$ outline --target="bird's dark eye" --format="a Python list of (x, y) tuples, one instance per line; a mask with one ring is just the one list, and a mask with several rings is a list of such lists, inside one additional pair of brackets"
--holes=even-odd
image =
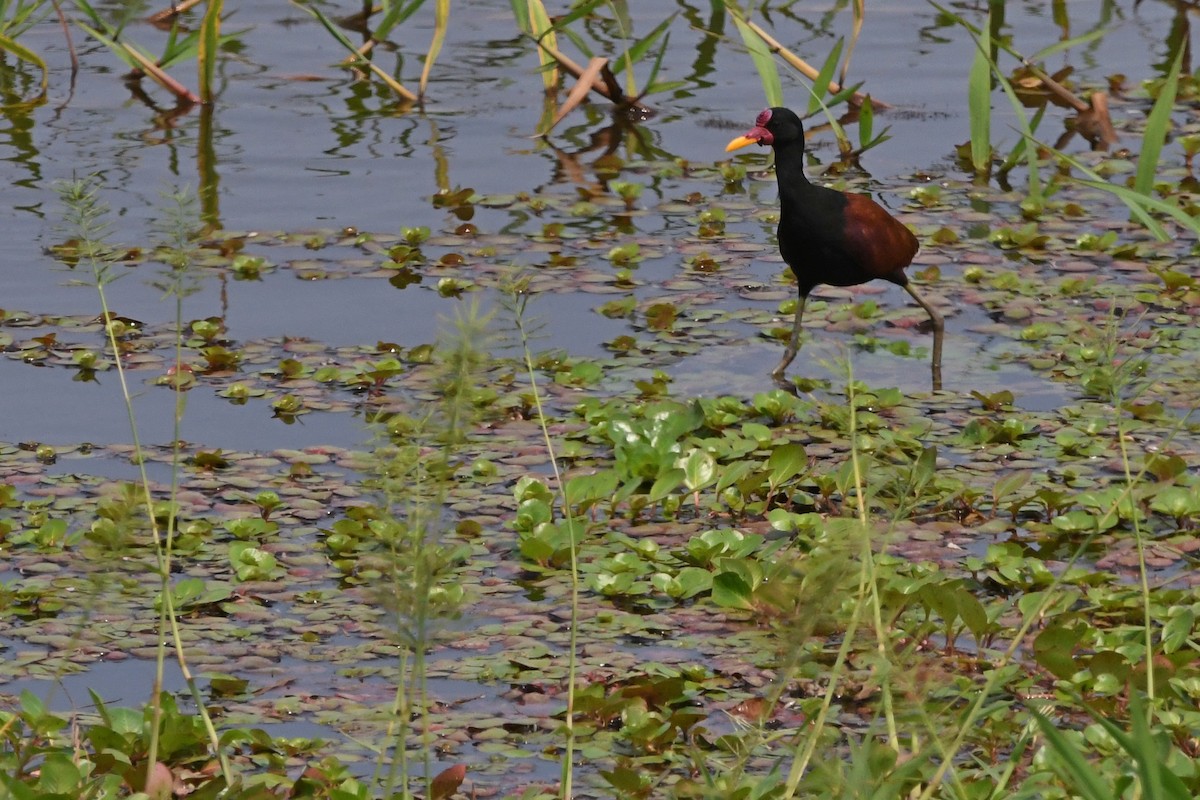
[(771, 119), (772, 113), (770, 109), (767, 109), (760, 112), (757, 116), (755, 122), (755, 126), (760, 127), (765, 127)]

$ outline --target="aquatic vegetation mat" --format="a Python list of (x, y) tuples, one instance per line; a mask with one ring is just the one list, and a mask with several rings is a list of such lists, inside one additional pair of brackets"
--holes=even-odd
[[(1139, 567), (1147, 566), (1171, 707), (1181, 716), (1193, 695), (1190, 652), (1200, 491), (1193, 465), (1200, 460), (1198, 292), (1187, 242), (1156, 242), (1109, 195), (1063, 181), (1039, 218), (1025, 219), (1018, 194), (926, 175), (916, 189), (872, 185), (924, 243), (914, 276), (948, 317), (946, 391), (928, 392), (923, 314), (880, 286), (817, 291), (805, 322), (809, 341), (785, 388), (765, 379), (785, 335), (794, 289), (771, 243), (774, 213), (762, 177), (726, 166), (647, 162), (624, 167), (625, 189), (482, 196), (465, 187), (430, 199), (448, 214), (446, 230), (218, 232), (200, 241), (193, 268), (201, 281), (244, 282), (356, 282), (364, 292), (424, 292), (433, 311), (528, 296), (533, 317), (567, 296), (581, 296), (614, 333), (593, 356), (533, 340), (536, 398), (513, 347), (513, 320), (501, 309), (470, 385), (449, 388), (445, 341), (334, 343), (281, 336), (238, 338), (220, 315), (176, 324), (121, 316), (118, 283), (109, 316), (3, 310), (0, 343), (11, 370), (42, 370), (107, 387), (119, 358), (152, 403), (202, 396), (245, 409), (281, 435), (318, 415), (350, 415), (362, 440), (252, 451), (215, 441), (153, 442), (143, 449), (159, 517), (176, 516), (172, 597), (190, 660), (220, 730), (304, 724), (288, 753), (287, 734), (231, 748), (249, 773), (335, 756), (360, 778), (395, 735), (389, 707), (405, 678), (406, 604), (387, 597), (398, 570), (398, 547), (413, 530), (438, 532), (440, 569), (426, 664), (431, 727), (411, 726), (403, 748), (434, 753), (436, 770), (466, 765), (467, 784), (484, 796), (556, 781), (570, 633), (568, 564), (576, 543), (581, 584), (575, 712), (580, 796), (701, 794), (696, 758), (731, 764), (764, 780), (791, 754), (789, 738), (817, 715), (834, 663), (841, 663), (829, 746), (851, 749), (881, 731), (881, 699), (901, 687), (891, 713), (942, 732), (985, 680), (997, 702), (961, 745), (993, 768), (1010, 753), (1005, 720), (1031, 698), (1066, 713), (1077, 694), (1110, 712), (1141, 674)], [(16, 441), (0, 445), (0, 682), (61, 681), (90, 669), (147, 664), (158, 648), (156, 562), (127, 442)], [(862, 541), (878, 558), (871, 580), (883, 611), (874, 633), (848, 637)], [(429, 415), (452, 394), (470, 406), (469, 427), (441, 441)], [(136, 277), (158, 269), (163, 255), (149, 247), (122, 251), (114, 267)], [(568, 517), (536, 416), (541, 408), (564, 474)], [(1044, 624), (1030, 632), (1019, 620), (1045, 599)], [(84, 697), (69, 700), (86, 721), (104, 718)], [(875, 637), (895, 654), (885, 671)], [(72, 241), (54, 248), (70, 264)], [(823, 766), (810, 780), (838, 780)]]

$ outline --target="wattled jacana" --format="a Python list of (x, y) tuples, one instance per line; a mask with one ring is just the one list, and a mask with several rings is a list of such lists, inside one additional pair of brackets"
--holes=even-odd
[(798, 352), (803, 312), (809, 295), (816, 285), (853, 286), (880, 278), (904, 288), (929, 315), (934, 333), (932, 360), (933, 389), (941, 389), (941, 358), (944, 323), (941, 315), (915, 291), (904, 272), (918, 251), (918, 241), (911, 231), (868, 196), (837, 191), (810, 183), (804, 172), (805, 139), (802, 122), (794, 112), (777, 106), (760, 112), (751, 131), (730, 141), (725, 150), (729, 152), (754, 143), (773, 147), (781, 210), (776, 237), (781, 254), (798, 281), (799, 296), (791, 337), (782, 361), (771, 374), (779, 380)]

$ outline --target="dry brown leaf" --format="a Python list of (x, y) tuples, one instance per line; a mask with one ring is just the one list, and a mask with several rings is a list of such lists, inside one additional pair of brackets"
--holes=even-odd
[(454, 794), (465, 778), (466, 772), (466, 765), (458, 764), (444, 770), (435, 777), (431, 784), (430, 800), (445, 800)]

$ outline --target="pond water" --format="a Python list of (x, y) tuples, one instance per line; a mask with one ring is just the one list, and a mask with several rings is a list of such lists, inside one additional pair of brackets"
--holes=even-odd
[[(763, 105), (761, 84), (730, 17), (710, 4), (648, 0), (628, 5), (637, 32), (676, 14), (661, 76), (683, 86), (645, 99), (656, 115), (638, 126), (616, 125), (603, 100), (573, 111), (546, 140), (532, 137), (545, 103), (534, 55), (514, 29), (508, 0), (474, 0), (453, 5), (449, 35), (422, 108), (400, 108), (386, 92), (333, 66), (344, 54), (319, 24), (294, 4), (239, 4), (226, 27), (246, 31), (220, 58), (220, 99), (212, 111), (168, 115), (170, 100), (146, 83), (154, 107), (132, 96), (110, 51), (72, 28), (82, 67), (72, 85), (62, 31), (48, 20), (20, 38), (51, 65), (48, 100), (35, 108), (4, 107), (0, 157), (8, 167), (0, 192), (0, 334), (12, 339), (0, 363), (0, 475), (34, 496), (63, 497), (76, 481), (130, 481), (128, 422), (114, 371), (84, 377), (70, 359), (77, 348), (105, 349), (96, 289), (47, 253), (66, 238), (55, 182), (95, 173), (112, 212), (114, 242), (145, 247), (172, 187), (211, 188), (211, 239), (265, 260), (259, 279), (242, 279), (200, 257), (182, 320), (219, 319), (227, 346), (243, 354), (238, 368), (201, 376), (188, 394), (181, 430), (188, 454), (221, 450), (249, 474), (191, 469), (185, 478), (189, 507), (220, 515), (245, 506), (256, 477), (278, 478), (306, 458), (317, 466), (304, 489), (318, 506), (289, 509), (296, 539), (271, 544), (288, 571), (286, 578), (238, 586), (239, 634), (196, 610), (195, 634), (228, 645), (200, 665), (253, 675), (255, 683), (292, 673), (305, 693), (383, 706), (395, 674), (384, 670), (359, 678), (366, 661), (394, 664), (395, 649), (361, 609), (368, 591), (313, 544), (355, 502), (364, 464), (351, 453), (374, 437), (365, 420), (375, 411), (418, 408), (432, 397), (427, 384), (385, 380), (379, 391), (314, 378), (319, 368), (360, 363), (434, 342), (473, 297), (486, 309), (502, 305), (504, 281), (524, 269), (534, 287), (530, 313), (541, 326), (532, 349), (604, 364), (588, 388), (608, 394), (662, 372), (676, 398), (729, 394), (743, 399), (767, 390), (783, 344), (768, 334), (791, 322), (779, 305), (795, 295), (774, 246), (775, 185), (763, 151), (737, 156), (752, 175), (727, 186), (719, 169), (727, 140), (748, 128)], [(1061, 313), (1043, 303), (1077, 274), (1090, 278), (1118, 259), (1066, 250), (1048, 255), (999, 251), (986, 232), (1020, 225), (1021, 169), (1009, 178), (1018, 191), (970, 183), (954, 152), (968, 137), (966, 82), (974, 44), (927, 3), (902, 0), (869, 5), (850, 76), (889, 108), (877, 114), (892, 136), (845, 176), (854, 189), (872, 192), (928, 241), (913, 270), (937, 266), (925, 279), (947, 309), (946, 392), (930, 395), (927, 336), (913, 330), (921, 314), (895, 286), (817, 291), (806, 319), (808, 339), (791, 372), (817, 381), (816, 395), (834, 398), (848, 358), (858, 379), (928, 401), (930, 419), (957, 433), (972, 395), (1013, 391), (1017, 409), (1048, 414), (1081, 397), (1080, 386), (1035, 360), (1018, 331)], [(539, 583), (513, 562), (511, 489), (470, 509), (500, 531), (476, 541), (469, 579), (484, 596), (434, 666), (433, 698), (467, 715), (511, 714), (515, 725), (541, 726), (540, 683), (520, 676), (506, 689), (490, 680), (497, 652), (563, 637), (561, 591), (523, 595), (516, 582)], [(1026, 54), (1093, 30), (1104, 34), (1046, 60), (1048, 72), (1071, 66), (1075, 86), (1105, 88), (1114, 74), (1128, 77), (1111, 104), (1122, 147), (1134, 149), (1150, 102), (1139, 86), (1164, 71), (1167, 31), (1188, 13), (1167, 2), (1040, 3), (1004, 3), (1010, 41)], [(132, 391), (142, 442), (161, 448), (175, 437), (173, 395), (157, 383), (170, 367), (176, 303), (153, 285), (162, 266), (145, 257), (106, 288), (113, 312), (144, 324)], [(644, 608), (589, 652), (601, 669), (649, 662), (729, 664), (762, 644), (724, 618), (707, 621), (697, 605), (683, 607), (684, 622)], [(769, 18), (785, 45), (818, 65), (852, 22), (842, 3), (783, 3)], [(68, 704), (86, 704), (85, 686), (121, 701), (131, 676), (141, 681), (149, 662), (97, 662), (88, 673), (63, 677)], [(1079, 226), (1148, 241), (1112, 196), (1073, 189), (1087, 216)], [(68, 582), (66, 561), (26, 553), (2, 575), (9, 585), (38, 580), (55, 592)], [(361, 731), (326, 705), (284, 727), (285, 735), (356, 737)], [(419, 226), (432, 231), (413, 270), (422, 280), (401, 289), (387, 251)], [(414, 81), (432, 27), (422, 12), (400, 32), (404, 79)], [(146, 630), (104, 620), (87, 632), (97, 650), (146, 647)], [(545, 476), (536, 429), (528, 423), (515, 438), (524, 451), (487, 457)], [(1002, 302), (962, 276), (976, 266), (1032, 286)], [(1, 628), (0, 654), (25, 653), (42, 617), (31, 617)], [(1006, 153), (1017, 140), (1012, 111), (999, 91), (993, 93), (996, 149)], [(141, 19), (155, 8), (143, 7), (124, 33), (153, 52), (165, 35)], [(729, 212), (724, 235), (712, 241), (697, 234), (697, 216), (710, 208)], [(832, 136), (818, 129), (810, 139), (816, 172), (837, 159)], [(464, 188), (479, 196), (460, 216), (434, 202), (435, 194)], [(544, 371), (547, 392), (561, 410), (584, 392)], [(0, 692), (47, 688), (54, 682), (5, 670)], [(622, 49), (611, 24), (580, 25), (597, 49)], [(620, 280), (609, 249), (639, 243), (640, 261)], [(617, 175), (646, 189), (628, 210), (605, 183)], [(275, 414), (270, 401), (286, 393), (303, 397), (312, 413)], [(806, 81), (785, 73), (784, 91), (790, 106), (807, 105)], [(646, 311), (654, 302), (672, 306), (674, 326), (655, 332)], [(229, 579), (224, 556), (180, 569)], [(554, 780), (553, 761), (530, 757), (526, 779)], [(924, 205), (909, 195), (919, 187), (942, 187), (947, 202)], [(235, 381), (267, 393), (238, 405), (227, 396)], [(1065, 113), (1051, 108), (1042, 131), (1054, 141)], [(275, 713), (269, 691), (238, 712)], [(1109, 280), (1134, 283), (1145, 273), (1118, 264)], [(693, 258), (711, 251), (719, 267), (709, 274), (692, 268)], [(950, 3), (978, 25), (983, 3)], [(943, 226), (962, 234), (952, 245), (927, 240)], [(1178, 146), (1164, 154), (1164, 170), (1183, 171)], [(150, 480), (165, 486), (172, 470), (156, 459)], [(469, 287), (461, 299), (437, 287), (449, 278)], [(503, 751), (481, 749), (462, 757), (499, 762)], [(607, 304), (631, 298), (637, 313), (610, 313)], [(982, 556), (990, 540), (984, 536), (958, 549)], [(766, 668), (759, 663), (735, 674), (749, 684)], [(29, 452), (38, 442), (57, 449), (57, 460)], [(267, 657), (247, 643), (254, 635), (271, 642)], [(126, 589), (148, 578), (125, 565)], [(296, 378), (279, 375), (284, 359), (298, 362)], [(1077, 137), (1066, 151), (1092, 160)], [(636, 342), (631, 356), (614, 345), (624, 336)], [(377, 56), (391, 70), (397, 56), (390, 48)], [(172, 70), (191, 86), (191, 65)], [(39, 355), (34, 340), (57, 336)], [(282, 625), (253, 614), (289, 616)]]
[[(115, 241), (143, 243), (170, 187), (197, 187), (201, 152), (210, 147), (220, 226), (233, 231), (298, 231), (349, 227), (380, 234), (418, 225), (449, 232), (459, 222), (429, 201), (440, 188), (471, 187), (479, 194), (566, 193), (596, 181), (594, 164), (610, 131), (603, 101), (569, 115), (547, 142), (531, 138), (543, 100), (532, 54), (513, 30), (508, 2), (490, 0), (456, 12), (423, 109), (398, 110), (388, 95), (329, 67), (343, 55), (317, 22), (293, 5), (253, 4), (238, 8), (226, 29), (245, 29), (239, 45), (220, 63), (221, 97), (214, 111), (212, 141), (203, 140), (198, 110), (164, 122), (159, 112), (170, 101), (151, 87), (159, 111), (132, 97), (120, 80), (121, 67), (107, 49), (73, 29), (82, 67), (72, 89), (62, 31), (51, 23), (39, 25), (24, 37), (52, 68), (48, 103), (30, 111), (9, 107), (7, 131), (0, 132), (0, 157), (10, 166), (1, 194), (0, 293), (5, 308), (45, 315), (95, 315), (98, 306), (94, 290), (64, 286), (69, 277), (43, 251), (62, 239), (55, 181), (96, 172), (116, 218)], [(894, 191), (884, 201), (898, 206), (914, 172), (954, 179), (964, 177), (952, 163), (953, 146), (967, 139), (965, 72), (973, 50), (969, 38), (922, 2), (895, 2), (870, 10), (853, 59), (853, 74), (873, 96), (894, 106), (879, 120), (890, 127), (891, 141), (867, 154), (862, 165)], [(719, 161), (730, 134), (745, 128), (762, 105), (758, 77), (728, 16), (701, 4), (644, 1), (629, 10), (639, 31), (678, 13), (662, 77), (685, 82), (676, 92), (649, 97), (657, 116), (611, 142), (638, 178), (640, 158), (678, 159), (697, 164)], [(232, 285), (209, 278), (184, 302), (183, 319), (221, 315), (233, 340), (304, 336), (334, 345), (394, 341), (407, 345), (434, 341), (439, 318), (459, 302), (438, 298), (430, 285), (394, 292), (373, 281), (306, 281), (282, 272)], [(1082, 85), (1102, 85), (1108, 76), (1123, 72), (1132, 82), (1155, 75), (1165, 52), (1163, 36), (1176, 12), (1169, 3), (1068, 4), (1069, 29), (1056, 24), (1041, 3), (1008, 3), (1006, 19), (1014, 42), (1029, 54), (1070, 35), (1106, 28), (1110, 33), (1047, 61), (1050, 72), (1069, 64)], [(69, 370), (46, 372), (5, 364), (6, 398), (0, 440), (114, 441), (127, 439), (122, 411), (99, 398), (114, 389), (105, 375), (101, 387), (69, 383)], [(258, 425), (248, 414), (199, 415), (188, 423), (189, 437), (217, 445), (259, 448), (321, 438), (343, 445), (355, 441), (354, 427), (325, 419), (302, 428)], [(544, 342), (578, 355), (597, 355), (601, 343), (629, 330), (625, 322), (595, 315), (593, 298), (567, 292), (535, 305), (534, 312), (547, 323)], [(818, 63), (837, 37), (849, 34), (850, 17), (832, 5), (805, 3), (776, 12), (785, 44)], [(655, 203), (697, 191), (712, 195), (720, 188), (709, 177), (699, 180), (652, 179), (633, 226), (641, 235), (672, 237), (679, 220), (656, 215)], [(171, 321), (173, 309), (148, 282), (149, 265), (111, 287), (111, 303), (120, 314), (151, 323)], [(653, 296), (658, 281), (679, 271), (679, 256), (667, 249), (640, 266), (638, 297)], [(740, 382), (752, 383), (770, 366), (771, 346), (728, 366)], [(404, 30), (405, 75), (415, 70), (413, 48), (430, 36), (430, 20), (418, 14)], [(486, 234), (517, 224), (511, 209), (477, 209), (473, 223)], [(153, 51), (164, 35), (135, 15), (125, 34)], [(151, 440), (161, 441), (166, 419), (151, 400), (138, 408)], [(1001, 144), (1014, 142), (1007, 103), (997, 96), (995, 124)], [(793, 106), (807, 103), (803, 80), (785, 77), (785, 95)], [(750, 273), (766, 284), (777, 274), (779, 263), (771, 254)], [(1134, 101), (1117, 107), (1117, 123), (1143, 115), (1146, 104)], [(814, 136), (812, 146), (821, 161), (830, 159), (832, 139)], [(747, 237), (766, 242), (770, 225), (741, 226)], [(876, 365), (893, 381), (907, 372), (905, 363)], [(970, 331), (957, 328), (948, 347), (969, 347)], [(711, 365), (679, 360), (680, 377)], [(710, 29), (727, 40), (714, 47), (698, 31)], [(597, 24), (588, 32), (604, 42), (613, 33)], [(769, 205), (774, 189), (768, 184), (756, 196)], [(987, 374), (971, 374), (970, 382), (986, 389)], [(735, 309), (745, 302), (732, 295), (720, 304)], [(902, 293), (889, 291), (885, 302), (900, 305)], [(277, 261), (315, 255), (280, 252)], [(182, 66), (175, 70), (186, 84), (194, 77)]]

